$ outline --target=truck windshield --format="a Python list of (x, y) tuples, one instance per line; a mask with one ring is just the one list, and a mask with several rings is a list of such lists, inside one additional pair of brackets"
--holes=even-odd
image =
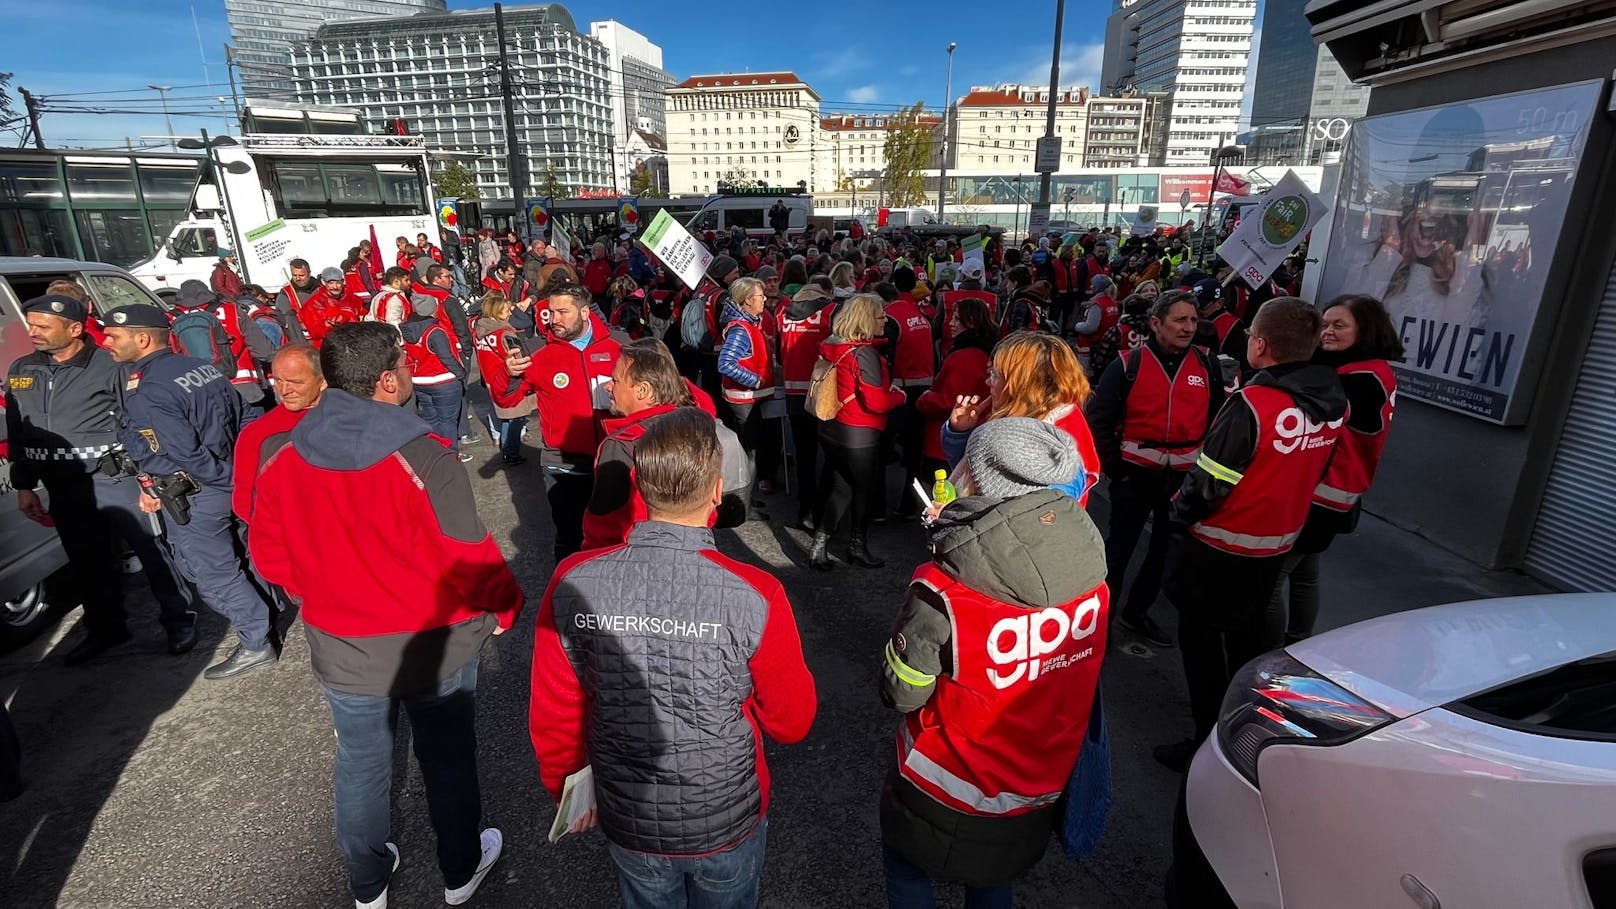
[(171, 247), (176, 254), (183, 257), (216, 256), (218, 247), (216, 233), (212, 228), (184, 228), (176, 232), (171, 241)]

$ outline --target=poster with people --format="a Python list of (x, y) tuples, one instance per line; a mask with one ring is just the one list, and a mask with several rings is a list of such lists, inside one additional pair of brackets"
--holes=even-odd
[(1341, 294), (1362, 293), (1383, 299), (1408, 353), (1398, 369), (1399, 394), (1503, 424), (1524, 422), (1534, 375), (1522, 375), (1532, 334), (1569, 203), (1573, 177), (1603, 88), (1594, 81), (1366, 118), (1354, 125), (1343, 167), (1319, 295), (1321, 304)]

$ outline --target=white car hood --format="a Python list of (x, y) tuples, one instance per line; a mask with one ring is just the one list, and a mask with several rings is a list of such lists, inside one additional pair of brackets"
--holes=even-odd
[(1514, 597), (1460, 603), (1396, 613), (1327, 632), (1285, 648), (1291, 656), (1359, 697), (1400, 718), (1577, 661), (1616, 650), (1616, 593)]

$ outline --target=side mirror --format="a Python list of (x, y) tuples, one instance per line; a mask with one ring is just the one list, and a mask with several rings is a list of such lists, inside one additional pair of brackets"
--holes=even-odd
[(183, 258), (175, 248), (171, 240), (164, 242), (164, 251), (169, 259), (175, 262), (181, 262)]

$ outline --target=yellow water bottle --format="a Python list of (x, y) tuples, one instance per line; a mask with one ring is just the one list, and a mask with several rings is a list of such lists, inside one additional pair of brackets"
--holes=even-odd
[(941, 506), (958, 499), (956, 487), (949, 481), (947, 471), (942, 469), (935, 470), (932, 498), (935, 504)]

